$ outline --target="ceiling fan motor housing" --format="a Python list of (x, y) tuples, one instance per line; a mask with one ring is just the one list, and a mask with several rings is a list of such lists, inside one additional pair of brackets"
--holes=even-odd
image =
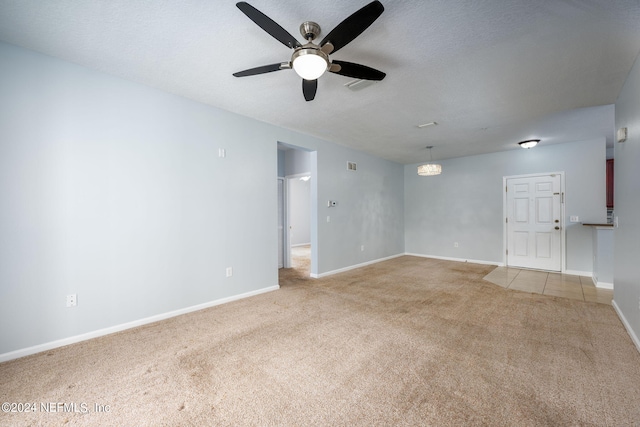
[(310, 21), (305, 21), (300, 26), (300, 33), (307, 41), (311, 41), (318, 37), (321, 32), (321, 28), (317, 23)]

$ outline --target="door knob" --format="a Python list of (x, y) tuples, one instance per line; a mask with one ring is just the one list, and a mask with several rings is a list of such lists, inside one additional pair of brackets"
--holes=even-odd
[(561, 227), (557, 226), (556, 225), (555, 230), (560, 230), (560, 228)]

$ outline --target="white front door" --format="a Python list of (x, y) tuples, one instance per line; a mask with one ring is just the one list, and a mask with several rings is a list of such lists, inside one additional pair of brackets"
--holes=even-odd
[(516, 177), (506, 178), (506, 210), (507, 250), (506, 254), (507, 266), (519, 267), (555, 271), (562, 271), (562, 207), (561, 174), (548, 174), (537, 176)]

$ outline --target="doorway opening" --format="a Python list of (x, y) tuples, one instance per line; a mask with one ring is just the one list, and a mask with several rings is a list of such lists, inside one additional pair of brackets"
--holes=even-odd
[(278, 232), (279, 270), (281, 274), (292, 274), (284, 270), (291, 270), (298, 276), (307, 278), (313, 275), (317, 268), (316, 240), (317, 236), (317, 210), (316, 153), (302, 148), (278, 142), (278, 203), (279, 209), (278, 222)]
[(503, 178), (504, 197), (503, 201), (504, 219), (504, 266), (559, 272), (565, 270), (564, 191), (564, 172), (511, 176)]

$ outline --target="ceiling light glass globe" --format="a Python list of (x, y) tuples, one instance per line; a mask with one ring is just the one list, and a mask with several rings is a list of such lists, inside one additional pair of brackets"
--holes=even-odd
[(299, 76), (306, 80), (314, 80), (320, 77), (327, 70), (328, 64), (325, 58), (318, 54), (313, 49), (306, 49), (299, 52), (297, 56), (293, 60), (293, 68)]

